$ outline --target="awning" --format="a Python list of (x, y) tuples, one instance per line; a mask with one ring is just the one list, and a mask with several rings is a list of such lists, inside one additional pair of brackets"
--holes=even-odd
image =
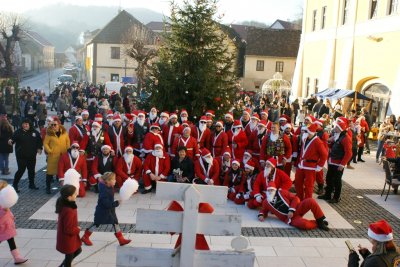
[(355, 98), (355, 94), (357, 99), (366, 100), (372, 100), (372, 99), (358, 92), (356, 92), (352, 90), (342, 89), (329, 88), (315, 94), (315, 96), (322, 98), (339, 99), (346, 97), (353, 98)]

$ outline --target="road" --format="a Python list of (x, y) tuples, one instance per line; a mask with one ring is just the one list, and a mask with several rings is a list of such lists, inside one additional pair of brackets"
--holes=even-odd
[[(40, 73), (32, 77), (23, 80), (19, 85), (21, 87), (25, 87), (30, 86), (32, 90), (33, 89), (45, 90), (46, 95), (49, 95), (52, 90), (54, 89), (54, 85), (56, 82), (58, 77), (63, 74), (63, 70), (64, 69), (60, 68), (54, 70), (50, 72), (51, 73), (47, 72)], [(49, 86), (49, 78), (50, 80), (50, 89)]]

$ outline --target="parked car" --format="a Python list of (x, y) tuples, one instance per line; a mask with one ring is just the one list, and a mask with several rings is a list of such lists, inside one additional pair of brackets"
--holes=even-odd
[(61, 74), (61, 76), (57, 78), (57, 85), (59, 85), (63, 83), (73, 83), (74, 81), (73, 77), (72, 76), (72, 75), (63, 74), (62, 76)]

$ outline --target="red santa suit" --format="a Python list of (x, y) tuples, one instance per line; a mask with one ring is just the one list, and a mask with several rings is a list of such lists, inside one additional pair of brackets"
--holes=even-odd
[[(248, 139), (251, 137), (253, 132), (257, 132), (257, 124), (259, 123), (260, 119), (258, 115), (259, 114), (254, 113), (251, 117), (251, 118), (250, 122), (246, 125), (245, 130), (246, 135)], [(253, 124), (253, 121), (255, 121), (257, 122)]]
[(254, 167), (256, 166), (255, 162), (251, 159), (246, 163), (245, 167), (245, 171), (243, 175), (244, 179), (243, 186), (243, 191), (239, 192), (240, 193), (236, 195), (235, 201), (234, 199), (235, 204), (239, 205), (243, 205), (246, 201), (252, 201), (254, 197), (252, 196), (251, 192), (253, 191), (254, 185), (255, 182), (258, 175), (258, 170)]
[(291, 159), (292, 153), (292, 147), (289, 138), (284, 134), (278, 134), (277, 140), (273, 140), (272, 136), (274, 135), (270, 131), (263, 139), (260, 152), (260, 162), (264, 162), (271, 157), (275, 158), (277, 161), (277, 166), (283, 169), (283, 158), (287, 161)]
[[(318, 227), (317, 219), (323, 223), (325, 217), (321, 209), (315, 199), (311, 198), (305, 199), (302, 201), (295, 195), (286, 190), (278, 189), (272, 201), (264, 200), (260, 211), (258, 217), (262, 216), (263, 218), (267, 218), (269, 211), (273, 214), (280, 220), (299, 229), (306, 230), (310, 230)], [(302, 217), (309, 211), (311, 211), (317, 220), (309, 220)], [(277, 188), (273, 182), (269, 182), (268, 188)], [(293, 212), (293, 216), (290, 220), (287, 216), (289, 212)]]
[[(252, 152), (252, 157), (255, 162), (260, 166), (260, 152), (262, 144), (263, 139), (268, 132), (269, 132), (266, 128), (266, 122), (265, 120), (261, 120), (258, 124), (258, 128), (256, 131), (252, 132), (251, 137), (250, 135), (248, 147)], [(258, 129), (262, 127), (263, 125), (263, 130)], [(263, 169), (259, 169), (260, 172)]]
[(244, 153), (246, 148), (248, 144), (248, 140), (246, 135), (242, 128), (241, 122), (239, 120), (235, 120), (233, 127), (232, 125), (232, 130), (235, 131), (232, 137), (232, 158), (239, 161), (240, 162), (242, 162)]
[[(74, 142), (78, 142), (79, 145), (81, 150), (85, 150), (89, 140), (88, 141), (88, 136), (87, 132), (91, 130), (90, 129), (89, 126), (82, 125), (80, 128), (78, 125), (74, 124), (69, 130), (69, 136), (71, 145)], [(80, 116), (77, 116), (76, 119), (81, 118)]]
[[(172, 153), (171, 157), (178, 156), (178, 148), (182, 146), (186, 147), (187, 151), (186, 153), (189, 158), (193, 161), (200, 156), (200, 154), (198, 146), (196, 139), (189, 135), (189, 137), (184, 137), (183, 135), (178, 138), (175, 138), (174, 143), (172, 147)], [(183, 130), (185, 131), (188, 127)]]
[[(141, 159), (133, 154), (133, 159), (129, 162), (128, 163), (125, 155), (127, 154), (124, 154), (124, 156), (119, 158), (117, 162), (117, 164), (115, 168), (116, 176), (116, 182), (118, 187), (121, 188), (126, 179), (130, 178), (134, 178), (135, 180), (139, 181), (142, 175), (142, 163)], [(125, 153), (129, 150), (133, 152), (133, 148), (129, 146), (125, 149)]]
[[(69, 151), (63, 154), (62, 154), (59, 160), (58, 165), (58, 170), (57, 175), (60, 181), (64, 181), (64, 175), (67, 170), (71, 168), (75, 169), (77, 172), (81, 174), (81, 177), (79, 189), (79, 197), (83, 197), (86, 195), (85, 184), (87, 181), (87, 171), (86, 158), (84, 155), (80, 155), (78, 154), (76, 159), (73, 159), (71, 155), (71, 151)], [(77, 144), (76, 142), (72, 145)]]
[(292, 187), (292, 182), (289, 176), (285, 172), (281, 170), (276, 168), (276, 159), (270, 158), (266, 164), (266, 168), (269, 167), (273, 169), (268, 174), (264, 171), (259, 173), (256, 179), (253, 187), (253, 191), (251, 193), (252, 198), (247, 204), (250, 209), (255, 209), (261, 206), (262, 202), (266, 197), (267, 184), (272, 180), (276, 185), (278, 189), (288, 190)]
[(163, 126), (162, 133), (163, 140), (165, 152), (166, 150), (170, 156), (172, 153), (172, 146), (176, 135), (180, 135), (182, 133), (183, 127), (178, 123), (174, 124), (176, 125), (171, 125), (171, 123), (169, 122)]
[(313, 189), (316, 176), (316, 172), (320, 171), (323, 167), (326, 161), (328, 156), (328, 152), (325, 148), (324, 145), (317, 135), (315, 135), (317, 126), (315, 124), (311, 124), (307, 129), (309, 134), (315, 134), (310, 141), (303, 142), (300, 152), (298, 156), (298, 163), (296, 172), (295, 177), (295, 185), (297, 196), (302, 200), (305, 198), (312, 198)]
[(284, 170), (286, 174), (290, 177), (292, 168), (294, 162), (297, 158), (298, 150), (298, 137), (291, 132), (287, 133), (286, 130), (286, 129), (290, 128), (291, 130), (292, 128), (291, 124), (287, 124), (283, 126), (283, 130), (290, 140), (291, 145), (292, 149), (292, 154), (290, 158), (286, 163), (284, 167)]
[[(235, 171), (231, 168), (225, 175), (224, 181), (223, 185), (228, 187), (228, 191), (227, 198), (232, 201), (234, 201), (237, 199), (236, 196), (240, 197), (240, 193), (244, 191), (244, 186), (245, 178), (244, 178), (242, 170), (239, 168)], [(240, 168), (240, 164), (238, 161), (234, 161), (233, 164), (237, 164)]]
[[(229, 147), (227, 147), (222, 155), (218, 157), (217, 157), (213, 159), (216, 159), (220, 168), (219, 175), (220, 183), (218, 184), (223, 184), (225, 179), (226, 173), (227, 173), (231, 170), (232, 164), (231, 153)], [(229, 159), (228, 161), (223, 158), (227, 156)]]
[[(316, 124), (318, 126), (317, 131), (317, 135), (321, 140), (326, 150), (329, 151), (328, 143), (329, 135), (322, 127), (323, 127), (323, 121), (321, 120), (317, 120), (313, 123)], [(318, 185), (318, 186), (323, 187), (324, 183), (324, 179), (323, 174), (324, 176), (323, 170), (320, 170), (320, 171), (316, 173), (316, 181)]]
[[(113, 125), (109, 127), (104, 137), (105, 139), (105, 144), (109, 145), (114, 150), (117, 157), (121, 157), (125, 148), (129, 142), (129, 140), (133, 139), (134, 134), (133, 131), (128, 130), (124, 127), (122, 125), (117, 129), (115, 125)], [(113, 121), (117, 121), (117, 120), (121, 121), (121, 118), (119, 114), (115, 114), (113, 118)]]
[[(205, 148), (210, 151), (211, 149), (211, 133), (210, 129), (207, 128), (205, 123), (203, 122), (207, 122), (207, 118), (206, 116), (202, 116), (199, 122), (199, 126), (197, 127), (193, 127), (192, 131), (191, 132), (192, 136), (197, 140), (198, 145), (201, 151), (204, 147)], [(204, 128), (202, 131), (201, 128), (204, 127)]]
[(164, 141), (162, 135), (158, 133), (153, 132), (152, 129), (157, 128), (161, 131), (161, 128), (159, 124), (157, 123), (156, 123), (150, 126), (150, 132), (146, 133), (146, 134), (143, 141), (143, 152), (146, 154), (151, 153), (153, 150), (155, 144), (160, 143), (163, 145), (164, 145)]
[[(220, 132), (216, 132), (212, 135), (211, 140), (212, 148), (211, 153), (212, 151), (212, 156), (215, 158), (222, 156), (222, 154), (228, 146), (228, 136), (221, 128)], [(215, 124), (218, 125), (224, 126), (223, 125), (221, 121), (219, 121)]]
[[(155, 149), (152, 153), (148, 154), (144, 162), (143, 167), (143, 180), (145, 188), (145, 190), (148, 190), (152, 188), (152, 180), (150, 174), (152, 174), (156, 176), (161, 178), (161, 181), (166, 181), (170, 171), (170, 159), (169, 155), (165, 152), (163, 150), (161, 155), (158, 155)], [(161, 144), (156, 144), (154, 148), (158, 146), (163, 147)]]
[(209, 183), (211, 179), (214, 185), (219, 185), (219, 165), (217, 160), (216, 159), (212, 159), (212, 163), (210, 164), (205, 161), (205, 157), (206, 158), (212, 155), (211, 154), (208, 150), (204, 148), (201, 152), (201, 158), (195, 161), (194, 165), (195, 171), (195, 175), (196, 177), (194, 182), (196, 183), (203, 184), (207, 184)]

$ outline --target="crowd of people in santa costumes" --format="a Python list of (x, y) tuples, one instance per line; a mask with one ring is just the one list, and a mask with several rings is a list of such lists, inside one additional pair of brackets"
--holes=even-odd
[[(139, 110), (123, 114), (111, 111), (96, 114), (92, 120), (87, 119), (86, 110), (75, 116), (74, 123), (68, 133), (69, 142), (59, 159), (57, 176), (62, 181), (64, 172), (69, 168), (75, 168), (81, 176), (80, 197), (84, 197), (86, 190), (98, 191), (98, 178), (106, 172), (116, 172), (116, 188), (120, 188), (126, 179), (131, 178), (141, 183), (141, 193), (151, 193), (156, 186), (157, 181), (189, 182), (207, 185), (228, 186), (229, 190), (227, 197), (239, 205), (245, 204), (249, 209), (261, 209), (267, 202), (268, 183), (273, 182), (278, 190), (296, 192), (296, 197), (301, 201), (313, 198), (314, 184), (318, 183), (318, 197), (334, 203), (340, 202), (343, 170), (352, 158), (352, 138), (348, 120), (343, 117), (336, 118), (331, 135), (325, 129), (328, 123), (324, 118), (316, 119), (311, 115), (305, 115), (303, 126), (296, 129), (292, 123), (290, 117), (284, 114), (275, 121), (269, 121), (268, 109), (261, 109), (255, 112), (249, 109), (244, 109), (240, 117), (235, 118), (232, 112), (225, 113), (221, 119), (216, 118), (214, 111), (208, 110), (201, 114), (190, 114), (185, 110), (171, 112), (159, 110), (154, 106), (147, 112)], [(325, 183), (323, 169), (327, 161), (328, 169)], [(50, 118), (49, 122), (57, 122), (58, 118)], [(192, 122), (188, 119), (198, 117), (198, 121)], [(55, 136), (60, 137), (56, 128)]]

